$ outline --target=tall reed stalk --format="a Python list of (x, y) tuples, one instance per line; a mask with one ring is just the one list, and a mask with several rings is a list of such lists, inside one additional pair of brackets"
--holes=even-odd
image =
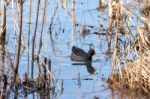
[(111, 43), (112, 35), (111, 31), (112, 23), (112, 1), (110, 0), (108, 0), (108, 21), (109, 29), (106, 34), (106, 38), (108, 47), (108, 52), (112, 51), (111, 50)]
[(45, 0), (44, 7), (43, 16), (42, 21), (42, 25), (40, 33), (40, 40), (39, 45), (38, 54), (40, 54), (40, 52), (42, 45), (42, 37), (44, 24), (46, 20), (46, 12), (47, 4), (47, 0)]
[(55, 51), (54, 41), (52, 32), (53, 32), (54, 21), (56, 14), (56, 13), (58, 9), (58, 1), (57, 4), (55, 8), (54, 9), (53, 14), (52, 14), (50, 23), (49, 28), (50, 37), (51, 45), (52, 50)]
[[(38, 51), (38, 56), (39, 56), (41, 49), (42, 45), (42, 41), (43, 31), (44, 24), (46, 20), (46, 12), (47, 4), (47, 0), (45, 0), (44, 3), (44, 8), (42, 21), (42, 25), (40, 33), (40, 39)], [(39, 74), (38, 72), (39, 76), (40, 78), (41, 70), (39, 62), (39, 59), (38, 57), (38, 62)]]
[(28, 46), (27, 44), (28, 48), (28, 54), (27, 65), (27, 69), (29, 75), (29, 71), (30, 59), (30, 49), (29, 51), (30, 45), (30, 30), (31, 24), (31, 20), (32, 6), (32, 2), (34, 1), (30, 0), (29, 5), (30, 5), (29, 10), (29, 14), (28, 18), (29, 16), (28, 21), (29, 25), (28, 26)]
[[(1, 17), (0, 23), (1, 21), (0, 26), (0, 52), (1, 50), (0, 55), (0, 61), (4, 63), (5, 57), (4, 59), (5, 55), (5, 46), (6, 32), (6, 1), (5, 0), (1, 0), (1, 10), (0, 8), (1, 12), (0, 18)], [(4, 65), (0, 65), (0, 70), (2, 70), (1, 72), (3, 72), (3, 66)]]
[(32, 40), (32, 61), (31, 74), (31, 78), (33, 78), (34, 68), (34, 50), (35, 44), (36, 34), (38, 22), (39, 12), (40, 0), (38, 0), (37, 8), (36, 17), (36, 21), (35, 25), (34, 34)]
[[(139, 44), (139, 50), (140, 54), (139, 52), (140, 57), (140, 61), (139, 68), (140, 69), (139, 72), (139, 77), (138, 75), (139, 84), (138, 82), (139, 89), (142, 89), (142, 69), (144, 61), (143, 62), (144, 57), (142, 49), (142, 45), (140, 42)], [(142, 43), (143, 41), (143, 46), (145, 43), (145, 39), (143, 31), (138, 27), (137, 30), (137, 34), (140, 36)], [(138, 98), (139, 99), (141, 99), (141, 94), (140, 96), (141, 90), (138, 90), (138, 95), (139, 93)]]
[(72, 15), (71, 13), (72, 21), (72, 45), (74, 45), (76, 41), (76, 37), (75, 28), (75, 0), (72, 0)]
[(22, 29), (22, 20), (23, 22), (22, 18), (23, 10), (23, 5), (22, 0), (21, 0), (19, 4), (20, 4), (19, 7), (19, 29), (18, 42), (18, 49), (16, 61), (15, 72), (15, 76), (14, 76), (16, 80), (16, 77), (18, 74), (19, 63), (20, 59), (21, 45)]
[(16, 61), (15, 71), (14, 78), (14, 84), (16, 84), (15, 89), (15, 94), (14, 99), (17, 99), (18, 95), (18, 82), (17, 81), (18, 71), (20, 60), (21, 44), (22, 30), (22, 22), (23, 8), (23, 4), (22, 0), (20, 0), (19, 5), (19, 29), (18, 42), (18, 49)]
[(111, 5), (112, 1), (110, 0), (108, 0), (108, 16), (109, 20), (108, 18), (109, 26), (111, 26), (112, 22), (112, 3)]
[(64, 0), (64, 6), (63, 6), (66, 11), (67, 9), (67, 0)]
[(5, 43), (6, 31), (6, 0), (1, 0), (1, 18), (0, 31), (0, 44), (4, 44)]

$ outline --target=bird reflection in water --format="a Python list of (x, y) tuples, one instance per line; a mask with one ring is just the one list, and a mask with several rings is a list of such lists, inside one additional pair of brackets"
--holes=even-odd
[(92, 66), (92, 61), (88, 61), (84, 62), (72, 63), (72, 65), (85, 65), (88, 72), (88, 73), (92, 74), (95, 73), (96, 69)]
[(90, 61), (88, 61), (84, 64), (86, 64), (87, 71), (91, 74), (95, 73), (96, 69), (93, 67), (92, 66), (92, 62)]

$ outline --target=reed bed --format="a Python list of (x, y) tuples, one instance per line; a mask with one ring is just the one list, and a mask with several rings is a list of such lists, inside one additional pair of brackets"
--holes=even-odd
[[(115, 90), (120, 89), (118, 90), (123, 90), (121, 91), (127, 94), (125, 95), (132, 95), (136, 96), (140, 95), (142, 96), (149, 97), (150, 95), (150, 71), (149, 73), (150, 69), (150, 63), (149, 65), (150, 61), (149, 62), (150, 55), (148, 51), (147, 54), (142, 57), (142, 59), (137, 59), (131, 62), (129, 61), (125, 63), (124, 64), (120, 72), (118, 71), (117, 71), (111, 75), (112, 76), (108, 79), (108, 83), (111, 85), (109, 86)], [(137, 93), (139, 92), (140, 94)]]
[[(123, 12), (121, 12), (120, 8), (124, 9), (126, 9), (121, 7), (121, 0), (117, 1), (119, 2), (114, 2), (112, 6), (112, 9), (114, 9), (112, 13), (113, 16), (114, 14), (114, 19), (110, 22), (112, 22), (110, 25), (112, 28), (113, 26), (118, 27), (116, 31), (118, 31), (115, 33), (125, 33), (125, 34), (127, 38), (126, 41), (129, 41), (133, 43), (128, 43), (126, 47), (122, 48), (120, 44), (115, 40), (116, 44), (115, 42), (113, 53), (113, 58), (112, 69), (111, 74), (108, 80), (108, 82), (112, 90), (118, 90), (122, 93), (123, 93), (125, 97), (130, 98), (128, 97), (140, 98), (138, 99), (145, 98), (149, 98), (150, 96), (150, 60), (149, 62), (150, 54), (150, 41), (149, 37), (150, 33), (149, 28), (150, 30), (150, 16), (149, 18), (150, 12), (149, 7), (149, 2), (145, 1), (138, 1), (144, 4), (142, 5), (144, 6), (140, 6), (138, 10), (138, 13), (139, 11), (140, 15), (135, 16), (140, 19), (141, 23), (140, 25), (135, 25), (136, 37), (132, 40), (129, 38), (127, 37), (131, 36), (132, 33), (130, 27), (126, 28), (124, 22), (128, 22), (127, 19), (131, 19), (130, 15), (134, 13), (132, 11), (130, 14), (126, 12), (128, 11), (130, 12), (130, 10), (129, 9)], [(125, 32), (126, 30), (127, 28), (129, 32), (129, 35)], [(122, 30), (122, 28), (124, 32), (121, 32)], [(118, 48), (119, 46), (119, 50)]]

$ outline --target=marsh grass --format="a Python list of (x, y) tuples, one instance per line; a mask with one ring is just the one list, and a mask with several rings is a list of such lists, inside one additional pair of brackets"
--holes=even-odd
[[(138, 11), (141, 15), (135, 16), (138, 17), (142, 23), (138, 26), (135, 25), (136, 36), (134, 40), (131, 42), (135, 42), (133, 43), (129, 43), (126, 47), (121, 50), (119, 49), (120, 52), (122, 52), (121, 56), (118, 54), (116, 54), (116, 47), (114, 48), (113, 61), (112, 68), (112, 72), (110, 77), (108, 80), (108, 82), (111, 88), (116, 91), (121, 91), (119, 92), (124, 94), (122, 95), (127, 98), (128, 98), (132, 97), (141, 99), (142, 98), (149, 98), (150, 96), (150, 71), (150, 67), (149, 63), (150, 53), (149, 48), (150, 50), (149, 31), (150, 28), (149, 23), (150, 25), (149, 16), (150, 12), (149, 7), (149, 3), (143, 5)], [(117, 2), (112, 6), (115, 6), (111, 8), (115, 9), (113, 13), (114, 13), (114, 17), (112, 26), (119, 27), (126, 29), (125, 25), (123, 23), (127, 21), (126, 19), (130, 19), (131, 17), (128, 15), (127, 14), (128, 18), (124, 16), (126, 14), (124, 13), (120, 14), (120, 8), (118, 11), (118, 2)], [(134, 57), (130, 57), (130, 59), (127, 58), (129, 58), (128, 55), (132, 55), (132, 53)], [(119, 32), (121, 28), (117, 28)], [(129, 27), (128, 26), (129, 31), (131, 31)], [(118, 44), (117, 42), (117, 46), (121, 46)], [(135, 57), (134, 54), (134, 53), (136, 53)]]

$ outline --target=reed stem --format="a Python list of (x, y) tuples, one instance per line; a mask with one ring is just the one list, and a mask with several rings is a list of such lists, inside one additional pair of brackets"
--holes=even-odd
[(28, 46), (27, 44), (28, 48), (28, 50), (27, 48), (28, 52), (27, 65), (27, 71), (29, 75), (29, 71), (30, 59), (30, 49), (29, 51), (30, 45), (30, 32), (31, 24), (31, 20), (32, 6), (32, 2), (34, 1), (30, 0), (29, 5), (30, 5), (29, 10), (28, 23)]
[(38, 54), (40, 54), (40, 52), (42, 45), (42, 37), (44, 24), (46, 20), (46, 12), (47, 4), (47, 0), (45, 0), (44, 7), (43, 16), (42, 21), (42, 25), (40, 33), (40, 40), (39, 45)]
[(76, 37), (75, 28), (75, 0), (72, 0), (72, 15), (71, 13), (72, 17), (72, 46), (75, 45), (76, 41)]
[(16, 81), (16, 77), (18, 75), (18, 71), (20, 58), (20, 54), (21, 50), (20, 52), (21, 48), (21, 44), (22, 30), (22, 20), (23, 22), (22, 18), (23, 10), (23, 5), (22, 0), (21, 0), (19, 4), (20, 4), (19, 7), (19, 29), (18, 42), (18, 50), (16, 62), (15, 70), (15, 74), (14, 79), (15, 77), (14, 81), (15, 79)]
[(1, 12), (2, 10), (1, 14), (1, 18), (0, 31), (0, 44), (4, 44), (3, 45), (5, 44), (6, 32), (6, 0), (1, 0)]
[(38, 22), (39, 12), (40, 0), (38, 0), (37, 10), (36, 15), (36, 21), (35, 26), (34, 33), (32, 41), (32, 63), (31, 67), (32, 65), (31, 70), (31, 77), (33, 80), (34, 67), (34, 50), (35, 44), (36, 34)]

